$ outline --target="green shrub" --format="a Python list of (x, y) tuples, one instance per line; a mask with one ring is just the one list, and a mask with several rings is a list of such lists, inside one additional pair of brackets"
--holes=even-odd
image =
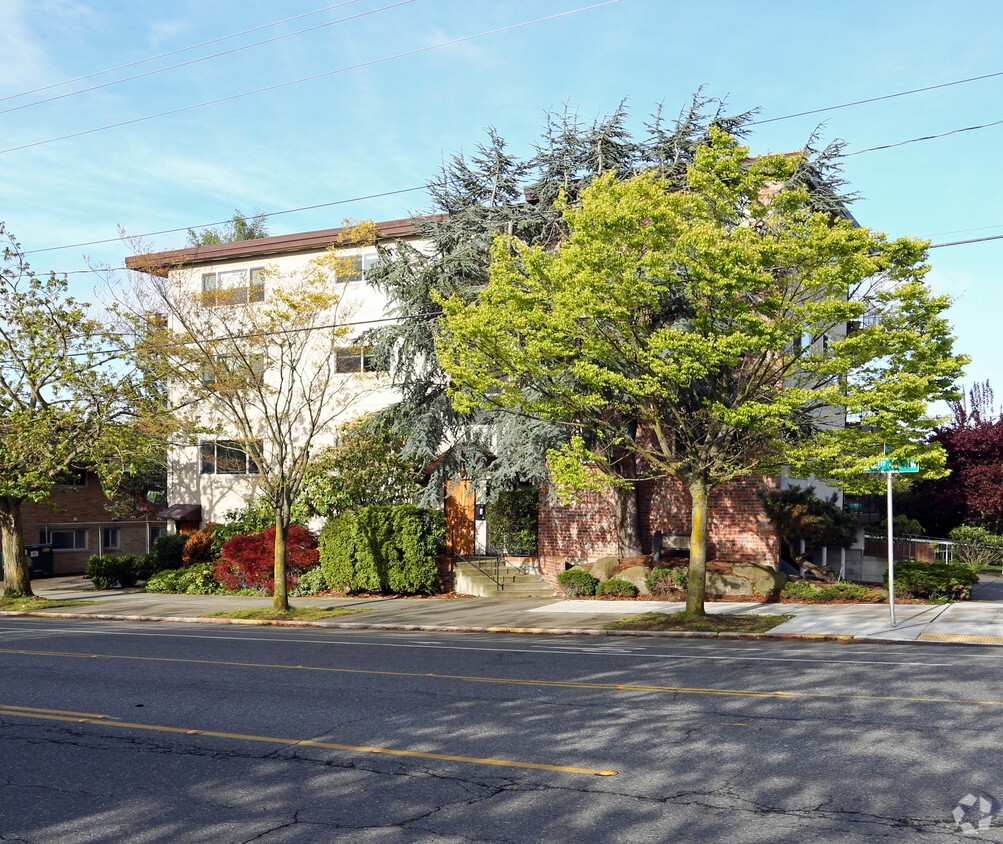
[(438, 564), (436, 557), (443, 549), (445, 537), (445, 518), (443, 512), (404, 504), (391, 506), (370, 506), (347, 512), (329, 520), (322, 531), (319, 542), (320, 564), (327, 586), (338, 591), (363, 591), (399, 594), (431, 593), (438, 585)]
[(183, 564), (183, 550), (188, 539), (187, 534), (165, 534), (156, 538), (153, 543), (153, 553), (156, 558), (158, 571), (181, 568)]
[[(968, 566), (962, 564), (928, 563), (912, 560), (895, 562), (895, 577), (896, 595), (925, 599), (954, 601), (970, 599), (973, 587), (978, 581), (978, 574)], [(884, 579), (884, 586), (888, 586), (887, 573)]]
[(629, 598), (636, 597), (639, 593), (638, 587), (626, 580), (619, 578), (612, 578), (599, 583), (596, 590), (596, 594), (601, 596)]
[(486, 514), (490, 547), (506, 554), (520, 556), (535, 556), (538, 548), (539, 491), (535, 488), (522, 488), (501, 491), (497, 493), (493, 501), (489, 501), (486, 508)]
[(211, 594), (219, 590), (219, 585), (214, 576), (212, 563), (201, 563), (185, 568), (163, 570), (152, 575), (146, 584), (146, 591), (152, 593), (202, 594)]
[(842, 582), (829, 585), (819, 585), (806, 580), (790, 580), (784, 586), (781, 594), (786, 597), (809, 601), (822, 601), (845, 600), (873, 603), (883, 602), (884, 598), (881, 594), (872, 589), (854, 583)]
[(125, 555), (92, 555), (89, 560), (85, 572), (85, 576), (90, 579), (95, 587), (99, 589), (111, 589), (118, 586), (127, 587), (134, 586), (138, 579), (136, 555), (127, 554)]
[(181, 580), (186, 570), (184, 569), (169, 569), (157, 572), (150, 577), (145, 586), (145, 591), (149, 593), (183, 593), (184, 590), (181, 585)]
[(686, 591), (686, 584), (687, 570), (683, 568), (656, 567), (646, 577), (646, 585), (651, 595), (667, 595), (675, 591)]
[(326, 588), (326, 583), (322, 569), (318, 566), (303, 573), (300, 577), (296, 586), (290, 593), (291, 596), (296, 597), (315, 595)]
[(158, 571), (156, 555), (151, 552), (137, 557), (135, 568), (136, 574), (139, 580), (146, 581)]
[(559, 587), (567, 597), (572, 598), (595, 595), (599, 581), (588, 572), (583, 569), (570, 569), (558, 574), (557, 578)]
[(1003, 536), (996, 535), (981, 527), (977, 526), (962, 525), (951, 530), (948, 537), (955, 542), (955, 554), (957, 562), (977, 571), (991, 565), (999, 565), (1003, 556)]

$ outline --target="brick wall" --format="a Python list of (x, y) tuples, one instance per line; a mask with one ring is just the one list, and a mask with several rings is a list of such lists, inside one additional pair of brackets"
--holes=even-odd
[[(543, 488), (540, 497), (539, 538), (540, 572), (555, 587), (557, 574), (565, 569), (566, 562), (592, 561), (603, 556), (615, 556), (617, 551), (612, 494), (584, 493), (580, 502), (565, 505), (549, 500), (549, 489)], [(710, 498), (709, 541), (713, 558), (725, 562), (753, 562), (775, 566), (779, 557), (779, 538), (763, 512), (757, 496), (760, 491), (778, 488), (778, 482), (773, 478), (747, 477), (730, 482), (715, 489)], [(680, 482), (671, 479), (663, 481), (646, 481), (639, 484), (638, 499), (640, 529), (643, 553), (651, 553), (653, 533), (689, 535), (690, 503), (688, 491)]]
[[(25, 544), (39, 544), (44, 530), (86, 530), (86, 547), (78, 550), (53, 550), (54, 573), (58, 575), (83, 573), (90, 556), (101, 551), (110, 554), (145, 554), (149, 549), (150, 526), (166, 530), (166, 522), (155, 518), (155, 513), (144, 514), (149, 518), (114, 519), (107, 507), (110, 501), (104, 493), (96, 476), (87, 472), (85, 485), (80, 487), (56, 487), (47, 501), (39, 503), (25, 502), (22, 506), (22, 522)], [(101, 532), (103, 528), (118, 529), (119, 547), (114, 549), (102, 547)]]

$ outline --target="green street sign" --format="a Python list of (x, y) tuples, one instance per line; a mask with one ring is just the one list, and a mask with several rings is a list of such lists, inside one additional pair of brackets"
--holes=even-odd
[(917, 463), (913, 461), (904, 461), (903, 463), (887, 458), (881, 458), (875, 466), (866, 471), (870, 473), (907, 473), (918, 472), (919, 468)]

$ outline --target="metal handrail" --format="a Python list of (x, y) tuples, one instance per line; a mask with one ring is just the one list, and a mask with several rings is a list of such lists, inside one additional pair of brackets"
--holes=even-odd
[[(493, 554), (489, 553), (477, 555), (472, 555), (456, 554), (455, 559), (463, 561), (471, 565), (483, 574), (495, 582), (500, 592), (504, 589), (504, 585), (500, 579), (501, 562), (502, 558), (500, 553), (494, 552)], [(494, 573), (479, 564), (478, 559), (483, 562), (485, 557), (491, 557), (494, 561), (493, 569)]]

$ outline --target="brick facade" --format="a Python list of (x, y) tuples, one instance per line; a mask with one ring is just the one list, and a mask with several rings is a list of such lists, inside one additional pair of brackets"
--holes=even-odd
[[(83, 548), (73, 550), (53, 548), (54, 574), (59, 575), (84, 573), (89, 556), (100, 553), (115, 554), (143, 554), (149, 552), (153, 534), (166, 532), (167, 524), (152, 512), (131, 518), (114, 518), (107, 508), (110, 503), (95, 474), (87, 472), (82, 487), (55, 487), (48, 500), (40, 503), (25, 502), (22, 506), (22, 521), (24, 540), (27, 545), (44, 543), (51, 532), (85, 531)], [(118, 547), (105, 547), (103, 530), (117, 531)]]
[[(565, 505), (549, 500), (549, 491), (545, 487), (541, 491), (539, 521), (539, 548), (540, 572), (556, 588), (556, 576), (571, 563), (591, 561), (603, 556), (616, 556), (617, 550), (612, 493), (584, 493), (581, 502)], [(781, 546), (776, 531), (763, 512), (757, 496), (760, 492), (780, 487), (776, 478), (746, 477), (719, 486), (711, 494), (709, 506), (709, 557), (725, 562), (752, 562), (776, 566)], [(638, 487), (638, 505), (642, 552), (651, 554), (653, 533), (658, 529), (664, 534), (689, 535), (690, 509), (689, 493), (681, 482), (669, 479), (662, 481), (644, 481)]]

